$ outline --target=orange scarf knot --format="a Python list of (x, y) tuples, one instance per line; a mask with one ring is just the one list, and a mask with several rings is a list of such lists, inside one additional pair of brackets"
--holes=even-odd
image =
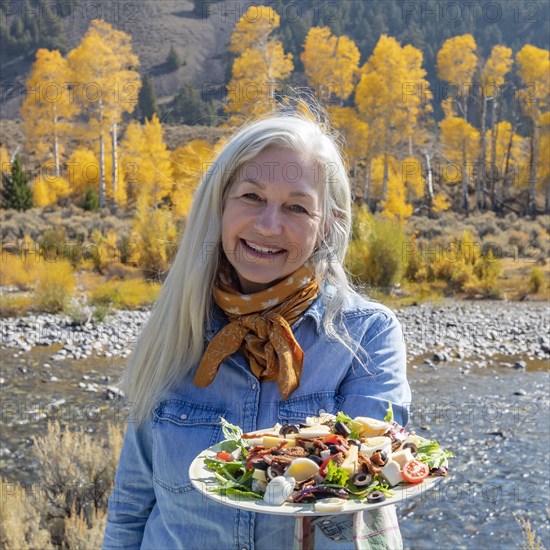
[(291, 325), (298, 320), (316, 298), (319, 285), (307, 263), (282, 281), (267, 289), (253, 294), (242, 294), (233, 289), (226, 274), (219, 276), (214, 288), (214, 300), (227, 315), (230, 322), (216, 334), (208, 346), (202, 359), (193, 382), (200, 387), (207, 387), (214, 379), (220, 366), (227, 357), (240, 350), (249, 362), (252, 373), (261, 381), (277, 381), (280, 392), (285, 399), (299, 386), (303, 363), (303, 352), (293, 334)]

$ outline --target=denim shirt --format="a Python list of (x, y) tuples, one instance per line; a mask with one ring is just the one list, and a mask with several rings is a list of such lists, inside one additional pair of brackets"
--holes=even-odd
[[(104, 550), (117, 548), (178, 549), (229, 549), (240, 550), (289, 549), (293, 547), (294, 519), (289, 517), (249, 513), (217, 503), (196, 491), (191, 484), (188, 469), (196, 454), (224, 439), (219, 422), (221, 416), (248, 432), (271, 427), (278, 423), (297, 423), (309, 416), (342, 411), (351, 416), (366, 416), (383, 419), (388, 401), (392, 401), (395, 421), (403, 425), (407, 422), (410, 391), (406, 378), (405, 346), (401, 328), (394, 314), (382, 305), (353, 294), (347, 299), (343, 312), (343, 321), (352, 339), (360, 343), (365, 353), (359, 353), (363, 364), (344, 346), (327, 335), (323, 327), (324, 300), (319, 296), (292, 328), (296, 339), (305, 353), (300, 386), (284, 401), (275, 382), (258, 382), (241, 353), (234, 354), (222, 364), (213, 382), (204, 389), (193, 385), (195, 371), (188, 373), (177, 387), (158, 403), (150, 418), (139, 426), (129, 421), (115, 479), (115, 485), (109, 499), (109, 514), (103, 545)], [(346, 545), (326, 538), (317, 528), (316, 548), (353, 548), (352, 542)], [(205, 336), (209, 341), (228, 321), (218, 309)]]

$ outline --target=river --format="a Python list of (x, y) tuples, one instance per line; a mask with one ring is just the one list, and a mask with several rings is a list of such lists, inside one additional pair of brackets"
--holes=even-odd
[[(413, 549), (449, 548), (490, 549), (519, 548), (525, 541), (518, 519), (528, 519), (545, 547), (549, 547), (549, 477), (550, 426), (548, 358), (539, 353), (521, 352), (521, 348), (507, 350), (517, 354), (483, 353), (469, 349), (456, 355), (446, 342), (442, 342), (449, 355), (444, 360), (434, 361), (436, 345), (428, 346), (429, 352), (420, 353), (422, 344), (410, 342), (409, 378), (413, 394), (409, 427), (425, 437), (435, 438), (454, 453), (449, 476), (433, 491), (412, 498), (399, 504), (398, 511), (405, 547)], [(62, 345), (34, 346), (29, 352), (2, 347), (2, 402), (0, 458), (4, 479), (30, 485), (38, 480), (38, 465), (32, 459), (32, 436), (45, 434), (48, 419), (57, 419), (72, 427), (81, 427), (90, 433), (101, 435), (107, 422), (123, 422), (124, 413), (117, 399), (109, 399), (106, 388), (115, 383), (123, 367), (124, 359), (92, 356), (78, 360), (51, 361)], [(499, 324), (504, 327), (500, 306), (480, 306), (488, 316), (492, 310)], [(544, 313), (539, 307), (526, 306), (525, 313), (539, 319)], [(517, 325), (520, 314), (513, 308), (507, 308), (510, 324)], [(400, 317), (410, 323), (413, 312), (409, 307)], [(546, 319), (537, 329), (549, 326)], [(541, 334), (529, 335), (534, 342)]]

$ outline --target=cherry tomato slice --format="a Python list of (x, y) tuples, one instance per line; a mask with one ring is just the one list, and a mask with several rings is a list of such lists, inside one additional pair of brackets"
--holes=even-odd
[(225, 451), (221, 451), (217, 453), (216, 458), (218, 460), (229, 462), (233, 461), (232, 460), (231, 454), (229, 452)]
[(419, 483), (423, 481), (429, 474), (429, 467), (425, 464), (415, 459), (412, 459), (405, 464), (402, 471), (402, 475), (405, 480), (409, 483)]
[(324, 460), (319, 468), (319, 473), (322, 477), (326, 477), (328, 463), (334, 458), (334, 454), (324, 459)]
[(337, 434), (329, 434), (323, 437), (323, 442), (326, 444), (331, 444), (338, 445), (342, 443), (342, 437)]

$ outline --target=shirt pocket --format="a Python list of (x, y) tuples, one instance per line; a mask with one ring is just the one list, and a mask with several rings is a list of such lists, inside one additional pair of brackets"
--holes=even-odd
[(343, 401), (343, 397), (339, 396), (334, 392), (318, 392), (316, 393), (306, 394), (301, 396), (293, 397), (279, 403), (279, 409), (278, 414), (280, 423), (294, 423), (303, 422), (307, 416), (318, 416), (324, 413), (335, 414), (338, 412)]
[(194, 458), (202, 451), (221, 440), (221, 430), (220, 417), (225, 417), (227, 410), (182, 400), (173, 399), (162, 402), (154, 411), (152, 456), (153, 460), (153, 479), (156, 484), (171, 492), (178, 493), (189, 491), (193, 488), (189, 476), (189, 467)]

